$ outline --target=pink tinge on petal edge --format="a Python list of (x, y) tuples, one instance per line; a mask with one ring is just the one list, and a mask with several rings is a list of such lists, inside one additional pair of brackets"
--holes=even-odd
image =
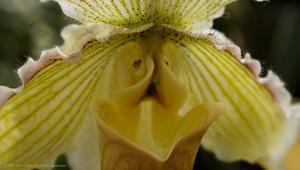
[(258, 81), (268, 87), (268, 89), (272, 92), (275, 99), (279, 105), (285, 112), (287, 115), (288, 116), (292, 115), (290, 110), (292, 98), (290, 94), (286, 88), (285, 89), (285, 85), (277, 75), (271, 71), (269, 71), (266, 77), (262, 78), (259, 78)]
[(57, 47), (47, 50), (43, 51), (40, 57), (37, 61), (35, 61), (31, 58), (29, 58), (25, 64), (17, 70), (18, 75), (21, 80), (22, 83), (20, 87), (16, 88), (11, 88), (3, 86), (0, 86), (0, 108), (14, 95), (21, 92), (22, 91), (24, 86), (36, 73), (55, 61), (55, 60), (62, 59), (59, 54), (60, 54), (60, 52)]
[[(215, 30), (210, 29), (205, 31), (203, 35), (192, 35), (209, 39), (215, 46), (218, 49), (228, 52), (234, 56), (244, 65), (250, 70), (257, 79), (258, 82), (264, 85), (269, 89), (277, 103), (289, 117), (291, 113), (290, 109), (291, 101), (291, 96), (284, 84), (277, 75), (275, 75), (271, 70), (266, 77), (260, 77), (261, 69), (261, 65), (259, 61), (251, 58), (250, 54), (247, 52), (243, 58), (239, 47), (230, 40), (223, 34)], [(24, 86), (36, 73), (56, 60), (61, 59), (66, 59), (66, 57), (58, 47), (43, 51), (39, 59), (35, 61), (29, 57), (28, 61), (18, 70), (18, 74), (23, 84), (18, 88), (14, 89), (2, 86), (0, 86), (0, 108), (11, 96), (22, 91)]]
[(3, 104), (5, 104), (8, 99), (12, 97), (15, 93), (15, 89), (12, 89), (4, 86), (0, 86), (0, 96), (1, 94), (0, 101), (0, 106), (1, 108)]
[[(111, 36), (119, 34), (130, 33), (136, 33), (141, 32), (150, 28), (154, 25), (152, 23), (133, 29), (124, 28), (120, 27), (114, 27), (106, 25), (100, 24), (89, 24), (82, 27), (85, 31), (94, 33), (96, 34), (88, 34), (87, 36), (81, 35), (78, 38), (78, 43), (73, 43), (74, 49), (78, 49), (72, 54), (66, 53), (58, 47), (46, 50), (42, 52), (40, 57), (36, 62), (30, 57), (25, 64), (20, 68), (18, 69), (17, 73), (21, 80), (22, 84), (21, 86), (15, 89), (2, 86), (0, 86), (0, 109), (4, 103), (10, 99), (13, 95), (22, 91), (24, 86), (36, 73), (55, 61), (61, 59), (66, 61), (70, 63), (76, 63), (80, 61), (81, 57), (81, 51), (85, 44), (89, 41), (96, 38), (100, 42), (107, 41)], [(74, 31), (74, 28), (80, 29), (81, 26), (76, 25), (72, 25), (65, 28), (62, 33), (64, 41), (66, 42), (68, 38), (67, 38), (66, 34), (70, 33), (70, 32)], [(101, 29), (105, 28), (109, 32), (102, 35), (103, 31), (102, 33), (96, 33), (92, 31), (98, 28)]]
[(260, 62), (258, 60), (252, 59), (251, 55), (248, 53), (246, 53), (244, 57), (245, 58), (243, 58), (239, 61), (242, 61), (240, 62), (247, 66), (250, 70), (255, 76), (255, 77), (259, 77), (262, 69)]
[(285, 85), (281, 79), (274, 73), (271, 71), (269, 71), (266, 77), (260, 77), (260, 76), (262, 69), (261, 65), (259, 61), (255, 59), (253, 59), (249, 53), (247, 53), (243, 56), (242, 56), (240, 48), (230, 40), (223, 34), (215, 30), (207, 30), (207, 31), (204, 35), (200, 35), (200, 37), (206, 38), (210, 40), (215, 46), (217, 48), (224, 51), (228, 52), (239, 60), (241, 64), (245, 65), (251, 72), (256, 78), (259, 83), (265, 85), (273, 95), (274, 99), (285, 113), (287, 116), (291, 116), (293, 113), (291, 110), (291, 105), (292, 97), (288, 90), (286, 89)]

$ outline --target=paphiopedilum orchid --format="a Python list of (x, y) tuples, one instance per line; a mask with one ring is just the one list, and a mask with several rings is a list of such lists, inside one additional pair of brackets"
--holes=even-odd
[(278, 77), (271, 70), (266, 77), (260, 77), (261, 67), (259, 62), (251, 58), (250, 54), (242, 55), (240, 49), (220, 32), (212, 29), (213, 19), (222, 16), (225, 6), (235, 0), (53, 0), (59, 3), (64, 13), (82, 24), (68, 26), (62, 31), (63, 45), (43, 52), (38, 60), (29, 59), (27, 63), (18, 70), (23, 85), (15, 89), (0, 86), (0, 169), (18, 169), (45, 168), (41, 165), (52, 164), (60, 154), (67, 153), (70, 166), (76, 170), (104, 170), (147, 169), (178, 170), (191, 169), (200, 143), (207, 149), (215, 153), (218, 158), (225, 161), (244, 160), (253, 163), (258, 163), (266, 169), (274, 170), (283, 168), (283, 158), (295, 139), (298, 127), (296, 119), (291, 118), (299, 112), (299, 106), (291, 106), (291, 97)]

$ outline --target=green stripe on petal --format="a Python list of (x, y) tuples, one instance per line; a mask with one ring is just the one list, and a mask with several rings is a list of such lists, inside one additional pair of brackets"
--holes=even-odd
[(2, 107), (0, 113), (0, 165), (4, 166), (9, 165), (24, 165), (41, 164), (53, 160), (60, 154), (64, 152), (68, 149), (71, 142), (79, 130), (87, 112), (87, 107), (98, 83), (103, 71), (111, 57), (121, 45), (135, 37), (125, 36), (117, 36), (104, 43), (100, 43), (96, 41), (91, 42), (84, 47), (83, 52), (83, 56), (80, 62), (76, 64), (71, 64), (61, 60), (56, 61), (36, 74), (25, 86), (22, 92), (14, 96), (6, 103)]
[(132, 29), (117, 27), (111, 25), (103, 24), (95, 24), (89, 23), (91, 24), (76, 25), (74, 24), (67, 26), (62, 30), (61, 35), (64, 40), (64, 45), (59, 48), (57, 48), (58, 52), (62, 55), (62, 59), (63, 58), (70, 62), (75, 63), (81, 58), (82, 54), (81, 55), (82, 49), (89, 41), (96, 40), (100, 42), (104, 42), (108, 40), (112, 37), (116, 35), (125, 34), (130, 34), (139, 33), (152, 27), (154, 25), (152, 24), (148, 24)]
[(153, 0), (52, 0), (59, 3), (62, 9), (66, 15), (71, 17), (83, 23), (104, 23), (113, 25), (118, 26), (132, 27), (141, 26), (150, 21), (153, 16), (153, 12), (154, 4)]
[(161, 25), (167, 25), (174, 28), (187, 31), (194, 33), (199, 33), (200, 30), (211, 28), (213, 19), (222, 16), (224, 11), (224, 7), (235, 0), (161, 0), (52, 0), (59, 3), (62, 9), (66, 15), (75, 19), (84, 24), (91, 23), (102, 23), (130, 28), (137, 27), (151, 23), (155, 23)]
[(235, 0), (158, 0), (157, 8), (157, 12), (159, 17), (159, 23), (163, 24), (168, 25), (177, 29), (188, 31), (194, 33), (199, 33), (200, 30), (211, 28), (214, 19), (223, 15), (224, 7)]
[(192, 103), (201, 103), (206, 101), (223, 103), (227, 111), (219, 118), (209, 130), (204, 139), (203, 143), (206, 148), (214, 152), (220, 160), (230, 161), (243, 160), (260, 163), (265, 167), (269, 169), (278, 168), (282, 162), (280, 160), (285, 153), (292, 142), (295, 131), (293, 130), (295, 124), (288, 120), (283, 112), (268, 89), (257, 81), (257, 77), (251, 73), (249, 69), (230, 53), (219, 49), (207, 38), (194, 38), (176, 33), (168, 33), (167, 39), (182, 56), (185, 73), (187, 77), (181, 79), (188, 87), (189, 94), (188, 95)]

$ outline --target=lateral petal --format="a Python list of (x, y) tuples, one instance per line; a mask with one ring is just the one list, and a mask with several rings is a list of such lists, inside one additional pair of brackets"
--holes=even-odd
[(295, 135), (297, 124), (287, 118), (284, 112), (276, 98), (276, 90), (284, 91), (281, 83), (277, 88), (273, 88), (267, 84), (260, 83), (258, 78), (246, 64), (243, 64), (241, 58), (236, 56), (240, 55), (240, 51), (235, 48), (229, 40), (225, 41), (228, 46), (220, 46), (217, 43), (219, 39), (210, 34), (199, 36), (197, 38), (175, 32), (170, 31), (166, 37), (170, 44), (174, 45), (174, 50), (181, 54), (184, 61), (182, 63), (185, 67), (185, 73), (186, 77), (180, 80), (188, 86), (189, 98), (195, 103), (200, 103), (205, 101), (212, 102), (219, 102), (225, 105), (226, 111), (213, 125), (208, 131), (203, 140), (204, 147), (214, 152), (220, 160), (229, 161), (233, 161), (242, 160), (259, 163), (267, 169), (275, 168), (279, 168), (282, 162), (284, 156), (295, 139)]
[(0, 110), (0, 165), (5, 167), (7, 165), (19, 165), (24, 169), (31, 169), (30, 165), (39, 165), (52, 160), (69, 149), (69, 145), (79, 130), (86, 116), (88, 106), (98, 84), (103, 71), (111, 57), (120, 46), (135, 36), (123, 36), (119, 35), (106, 42), (101, 42), (93, 41), (87, 44), (83, 50), (83, 56), (77, 64), (71, 64), (58, 58), (49, 65), (42, 68), (36, 73), (29, 72), (36, 66), (40, 66), (40, 64), (34, 62), (24, 67), (24, 74), (22, 78), (27, 77), (24, 75), (33, 75), (33, 77), (26, 79), (26, 83), (20, 91), (6, 102)]

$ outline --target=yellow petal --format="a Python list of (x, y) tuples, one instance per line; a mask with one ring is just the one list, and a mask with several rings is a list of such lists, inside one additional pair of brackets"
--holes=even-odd
[(219, 159), (226, 161), (233, 161), (242, 160), (259, 163), (266, 168), (272, 169), (281, 165), (283, 157), (294, 139), (296, 123), (291, 120), (287, 119), (283, 111), (277, 103), (276, 98), (268, 87), (258, 82), (257, 78), (235, 55), (239, 53), (229, 48), (224, 48), (232, 42), (225, 40), (223, 46), (218, 46), (217, 41), (211, 41), (215, 35), (203, 35), (202, 38), (192, 38), (186, 35), (182, 35), (175, 32), (170, 32), (165, 38), (182, 57), (182, 64), (185, 68), (185, 73), (186, 77), (182, 77), (180, 81), (187, 86), (189, 93), (188, 95), (192, 103), (211, 102), (219, 102), (225, 105), (226, 113), (222, 115), (208, 131), (203, 140), (204, 147), (214, 152)]
[[(149, 31), (146, 36), (134, 41), (124, 44), (113, 58), (104, 72), (102, 79), (103, 84), (100, 84), (91, 107), (93, 112), (97, 113), (98, 121), (98, 127), (100, 131), (101, 139), (100, 143), (101, 159), (101, 165), (103, 169), (134, 169), (138, 168), (149, 169), (192, 169), (194, 160), (201, 140), (204, 133), (208, 127), (222, 111), (222, 107), (217, 104), (211, 103), (199, 103), (195, 106), (185, 108), (187, 91), (184, 85), (179, 82), (177, 78), (180, 62), (178, 56), (174, 56), (170, 53), (169, 48), (162, 40), (158, 34)], [(124, 159), (122, 155), (127, 155)]]
[[(179, 128), (178, 135), (168, 147), (168, 149), (159, 154), (157, 151), (162, 150), (162, 146), (158, 145), (160, 141), (156, 139), (157, 144), (151, 147), (152, 151), (145, 145), (141, 144), (139, 140), (130, 140), (122, 133), (113, 129), (114, 125), (104, 121), (102, 116), (104, 111), (106, 114), (115, 114), (112, 111), (108, 113), (107, 110), (99, 110), (98, 119), (98, 126), (101, 138), (100, 144), (101, 160), (101, 168), (107, 170), (130, 169), (137, 169), (150, 170), (154, 169), (159, 170), (181, 170), (183, 169), (188, 170), (193, 168), (195, 157), (202, 138), (209, 125), (215, 120), (217, 115), (221, 112), (219, 105), (205, 103), (196, 108), (188, 114), (180, 123), (176, 123)], [(144, 136), (143, 140), (148, 142), (148, 147), (150, 142), (154, 142), (150, 133), (148, 133)], [(153, 101), (144, 101), (141, 107), (149, 107)], [(150, 114), (153, 112), (147, 112), (143, 109), (142, 114)], [(128, 123), (126, 119), (123, 119), (123, 123)], [(141, 128), (145, 128), (145, 124), (141, 124)], [(152, 119), (147, 119), (147, 124)], [(140, 121), (145, 123), (145, 119)], [(158, 123), (157, 121), (152, 123)]]
[[(96, 41), (91, 42), (84, 47), (83, 52), (83, 56), (79, 63), (75, 64), (71, 64), (60, 59), (54, 62), (37, 73), (25, 85), (22, 91), (14, 96), (2, 106), (0, 113), (0, 166), (4, 167), (10, 165), (19, 165), (24, 169), (30, 168), (29, 165), (39, 165), (54, 159), (60, 154), (69, 149), (70, 144), (79, 130), (88, 110), (87, 107), (103, 72), (103, 71), (111, 57), (120, 46), (134, 37), (121, 36), (117, 36), (106, 42), (100, 43)], [(37, 65), (33, 63), (22, 68), (28, 71), (27, 76), (33, 70), (29, 69)]]

